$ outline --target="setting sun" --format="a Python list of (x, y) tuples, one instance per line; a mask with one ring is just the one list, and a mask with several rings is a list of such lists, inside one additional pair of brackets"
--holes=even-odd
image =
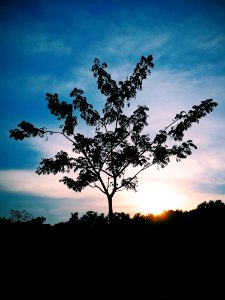
[(168, 185), (159, 183), (151, 184), (144, 183), (140, 185), (136, 194), (135, 195), (135, 202), (141, 213), (146, 214), (150, 213), (155, 214), (159, 214), (166, 210), (175, 210), (182, 206), (186, 200), (186, 197), (178, 192), (175, 188)]

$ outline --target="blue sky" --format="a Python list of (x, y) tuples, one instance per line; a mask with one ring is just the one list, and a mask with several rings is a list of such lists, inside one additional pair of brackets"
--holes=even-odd
[[(71, 212), (77, 211), (81, 215), (89, 210), (107, 213), (107, 200), (97, 191), (87, 189), (77, 195), (59, 182), (60, 176), (38, 176), (35, 172), (41, 159), (53, 156), (62, 149), (70, 151), (69, 145), (58, 137), (51, 137), (48, 142), (36, 139), (20, 142), (9, 139), (9, 130), (15, 127), (22, 120), (29, 121), (37, 126), (56, 128), (57, 124), (47, 109), (45, 98), (46, 92), (58, 93), (61, 100), (71, 100), (69, 95), (75, 86), (84, 90), (89, 102), (99, 109), (103, 107), (105, 99), (98, 91), (95, 79), (90, 70), (95, 57), (108, 64), (108, 71), (115, 80), (123, 80), (130, 76), (141, 56), (153, 55), (155, 66), (132, 105), (144, 104), (149, 107), (149, 125), (146, 131), (152, 136), (170, 122), (176, 114), (182, 110), (186, 110), (206, 99), (212, 98), (219, 104), (216, 109), (189, 130), (185, 137), (192, 139), (198, 147), (191, 156), (179, 163), (173, 162), (166, 168), (159, 170), (153, 167), (140, 174), (138, 192), (119, 192), (113, 203), (114, 211), (123, 211), (132, 214), (139, 211), (144, 213), (170, 209), (190, 210), (196, 208), (202, 201), (219, 200), (225, 201), (225, 36), (225, 1), (152, 0), (128, 1), (84, 1), (70, 0), (42, 1), (14, 0), (1, 3), (0, 20), (1, 69), (0, 92), (1, 109), (0, 114), (0, 216), (9, 216), (9, 209), (26, 209), (35, 216), (46, 216), (48, 224), (68, 220)], [(80, 129), (85, 133), (87, 129), (81, 125)]]

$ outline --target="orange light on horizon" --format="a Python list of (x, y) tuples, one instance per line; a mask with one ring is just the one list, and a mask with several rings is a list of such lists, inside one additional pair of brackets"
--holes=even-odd
[(145, 215), (150, 214), (157, 216), (163, 215), (164, 211), (180, 209), (178, 208), (183, 205), (186, 201), (186, 197), (184, 195), (177, 191), (175, 187), (164, 184), (158, 183), (151, 184), (143, 183), (138, 189), (134, 196), (135, 198), (135, 202), (140, 212)]

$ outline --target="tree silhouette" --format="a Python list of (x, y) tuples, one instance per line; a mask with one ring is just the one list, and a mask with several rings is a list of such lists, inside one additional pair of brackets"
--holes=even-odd
[(46, 220), (46, 218), (44, 217), (36, 217), (36, 218), (30, 213), (26, 210), (12, 209), (10, 209), (10, 213), (11, 217), (8, 220), (13, 223), (24, 223), (37, 225), (39, 224), (43, 224)]
[[(92, 68), (93, 75), (97, 79), (98, 89), (107, 98), (101, 114), (89, 104), (82, 89), (75, 88), (69, 95), (74, 99), (70, 102), (60, 101), (57, 93), (47, 93), (46, 98), (50, 112), (63, 122), (59, 131), (49, 130), (45, 127), (39, 128), (28, 122), (22, 121), (16, 129), (10, 130), (10, 137), (19, 140), (34, 137), (39, 137), (43, 138), (50, 134), (59, 134), (69, 141), (74, 155), (70, 157), (66, 151), (59, 151), (54, 158), (41, 159), (40, 166), (36, 169), (37, 174), (63, 173), (73, 171), (69, 176), (64, 176), (60, 181), (76, 192), (80, 192), (87, 186), (98, 189), (107, 197), (109, 222), (113, 221), (113, 209), (112, 205), (114, 194), (122, 190), (136, 190), (138, 182), (138, 174), (153, 165), (164, 167), (170, 162), (170, 157), (174, 156), (178, 162), (192, 153), (192, 148), (198, 148), (191, 140), (183, 141), (185, 131), (207, 114), (213, 111), (217, 104), (213, 99), (208, 99), (193, 107), (188, 112), (182, 111), (178, 113), (168, 126), (158, 132), (152, 140), (148, 134), (142, 134), (144, 127), (148, 125), (147, 120), (149, 107), (138, 105), (135, 110), (129, 113), (130, 101), (135, 98), (138, 90), (142, 90), (142, 82), (150, 74), (153, 67), (153, 58), (150, 54), (147, 58), (142, 56), (136, 66), (132, 75), (124, 81), (115, 82), (107, 71), (107, 63), (100, 64), (99, 59), (95, 59)], [(95, 127), (95, 132), (91, 138), (75, 131), (79, 118), (83, 119), (87, 126)], [(133, 167), (133, 174), (126, 172), (129, 167)], [(176, 143), (170, 146), (169, 139)]]
[(13, 222), (19, 222), (17, 223), (27, 222), (31, 221), (33, 218), (31, 214), (27, 211), (26, 210), (10, 209), (10, 216), (11, 214), (10, 221)]

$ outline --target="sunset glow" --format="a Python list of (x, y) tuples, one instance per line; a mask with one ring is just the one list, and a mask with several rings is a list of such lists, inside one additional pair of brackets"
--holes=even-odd
[(140, 185), (139, 189), (135, 195), (135, 200), (140, 212), (144, 214), (152, 213), (153, 214), (159, 214), (166, 210), (175, 210), (182, 206), (186, 201), (186, 197), (180, 193), (175, 190), (177, 189), (165, 184), (156, 183), (154, 184), (145, 184), (147, 183)]

